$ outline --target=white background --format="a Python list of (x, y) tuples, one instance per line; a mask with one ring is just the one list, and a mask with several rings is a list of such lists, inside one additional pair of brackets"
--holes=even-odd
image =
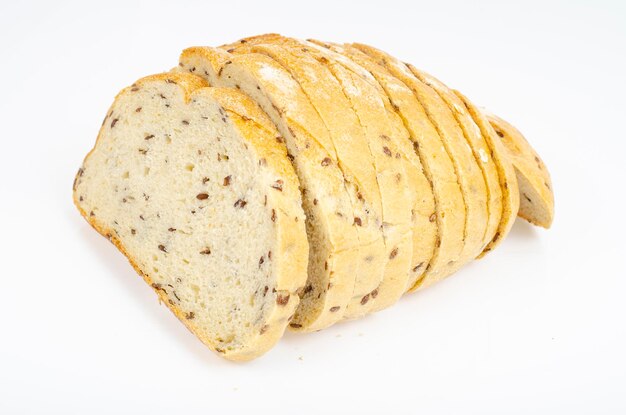
[[(625, 135), (626, 11), (623, 1), (495, 2), (338, 2), (205, 1), (109, 2), (1, 2), (0, 9), (0, 181), (0, 414), (41, 413), (78, 414), (154, 414), (275, 413), (566, 414), (623, 414), (626, 410), (626, 350)], [(504, 243), (485, 259), (471, 264), (443, 283), (401, 300), (395, 307), (367, 318), (308, 335), (289, 334), (264, 358), (245, 364), (228, 363), (208, 351), (170, 314), (111, 244), (91, 230), (71, 204), (71, 183), (84, 155), (91, 148), (102, 119), (116, 92), (141, 76), (175, 67), (180, 50), (190, 45), (217, 45), (268, 31), (299, 37), (371, 43), (428, 71), (518, 126), (540, 153), (551, 170), (556, 194), (556, 221), (549, 232), (518, 222)]]

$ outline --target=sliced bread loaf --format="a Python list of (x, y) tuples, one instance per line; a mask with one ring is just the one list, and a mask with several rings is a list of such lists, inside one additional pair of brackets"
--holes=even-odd
[(476, 251), (470, 254), (473, 258), (479, 255), (497, 232), (502, 213), (502, 193), (495, 164), (490, 156), (490, 151), (480, 130), (462, 102), (446, 85), (431, 75), (416, 68), (410, 64), (406, 64), (416, 77), (433, 89), (449, 107), (462, 131), (466, 141), (473, 154), (482, 174), (486, 189), (487, 199), (487, 209), (488, 219), (482, 239), (482, 243), (476, 246)]
[[(396, 203), (396, 208), (402, 209), (408, 217), (411, 241), (411, 251), (406, 259), (409, 263), (408, 271), (403, 272), (387, 273), (380, 286), (378, 296), (373, 302), (372, 311), (377, 311), (394, 303), (423, 273), (432, 256), (436, 237), (436, 223), (429, 220), (435, 211), (432, 190), (423, 172), (421, 164), (413, 148), (408, 132), (389, 99), (382, 85), (370, 71), (367, 63), (350, 57), (342, 46), (314, 40), (308, 40), (305, 48), (317, 50), (330, 61), (340, 65), (358, 80), (358, 88), (343, 88), (348, 92), (355, 89), (361, 91), (358, 99), (365, 102), (364, 106), (373, 106), (373, 112), (385, 114), (384, 130), (378, 132), (378, 136), (383, 138), (383, 152), (387, 157), (387, 161), (400, 164), (404, 172), (396, 170), (394, 180), (400, 175), (411, 192), (406, 197), (410, 198), (404, 203)], [(381, 188), (381, 195), (384, 187), (388, 187), (393, 190), (393, 185), (389, 184)], [(387, 171), (393, 171), (393, 165)], [(376, 142), (374, 136), (372, 141)]]
[(344, 177), (354, 209), (354, 223), (357, 229), (361, 253), (361, 257), (356, 259), (356, 277), (352, 299), (345, 313), (344, 318), (358, 317), (368, 311), (370, 298), (378, 296), (378, 287), (383, 278), (386, 265), (393, 255), (386, 253), (382, 229), (383, 221), (382, 199), (375, 164), (364, 129), (344, 92), (341, 84), (329, 69), (311, 56), (284, 44), (274, 43), (266, 43), (260, 38), (247, 40), (238, 47), (230, 48), (234, 54), (244, 54), (257, 53), (270, 57), (284, 68), (297, 81), (322, 121), (322, 125), (331, 139), (334, 153)]
[(343, 56), (308, 42), (276, 35), (268, 35), (246, 40), (246, 45), (259, 44), (279, 45), (294, 55), (313, 58), (329, 71), (339, 84), (343, 93), (363, 132), (376, 172), (377, 185), (381, 196), (382, 208), (382, 232), (388, 259), (381, 281), (373, 289), (365, 288), (365, 297), (359, 297), (348, 308), (345, 318), (355, 318), (371, 311), (376, 311), (387, 307), (396, 302), (405, 290), (410, 271), (412, 252), (412, 235), (411, 212), (417, 189), (409, 184), (401, 154), (396, 145), (396, 130), (389, 117), (379, 87), (375, 88), (376, 81), (368, 72)]
[(412, 99), (412, 93), (407, 87), (374, 61), (370, 57), (359, 50), (349, 45), (340, 45), (312, 40), (311, 41), (322, 47), (330, 49), (345, 56), (368, 72), (378, 85), (386, 99), (385, 105), (388, 111), (389, 117), (396, 132), (392, 137), (401, 153), (408, 177), (409, 186), (416, 190), (414, 204), (411, 210), (413, 225), (413, 251), (411, 271), (405, 290), (411, 289), (425, 271), (432, 258), (438, 236), (437, 229), (435, 202), (432, 185), (428, 180), (414, 146), (418, 146), (417, 139), (411, 136), (406, 114), (402, 112), (403, 105), (396, 104)]
[(485, 115), (466, 97), (457, 90), (452, 91), (459, 97), (469, 112), (477, 126), (478, 126), (491, 151), (490, 155), (494, 162), (498, 171), (498, 175), (503, 198), (502, 205), (502, 213), (500, 222), (497, 232), (485, 248), (479, 258), (485, 255), (496, 247), (508, 234), (514, 222), (518, 212), (520, 204), (520, 200), (517, 180), (513, 165), (507, 153), (505, 148)]
[(241, 90), (253, 98), (270, 117), (285, 139), (289, 154), (301, 183), (310, 249), (308, 270), (309, 276), (307, 285), (301, 293), (301, 304), (289, 326), (294, 330), (301, 331), (312, 331), (324, 328), (341, 319), (352, 296), (355, 278), (361, 253), (354, 213), (350, 195), (333, 149), (333, 144), (317, 113), (298, 84), (284, 68), (268, 56), (257, 54), (233, 55), (221, 49), (202, 47), (188, 48), (181, 54), (180, 65), (186, 71), (199, 74), (213, 83)]
[[(369, 299), (368, 311), (378, 311), (395, 303), (404, 292), (410, 273), (412, 254), (413, 230), (411, 220), (411, 212), (416, 196), (416, 188), (410, 186), (401, 153), (396, 143), (396, 130), (389, 117), (379, 90), (374, 87), (346, 65), (341, 63), (341, 56), (329, 50), (319, 49), (314, 45), (303, 43), (299, 44), (301, 53), (309, 54), (330, 70), (341, 85), (344, 93), (362, 128), (376, 169), (378, 187), (381, 195), (382, 207), (382, 224), (383, 238), (388, 259), (382, 279), (376, 288), (378, 295)], [(355, 312), (348, 317), (357, 317), (365, 313), (364, 307), (356, 307)]]
[(459, 255), (450, 266), (448, 273), (452, 273), (477, 256), (481, 252), (484, 245), (483, 240), (488, 219), (487, 206), (487, 193), (484, 180), (480, 169), (464, 136), (462, 131), (449, 108), (439, 95), (430, 87), (421, 81), (412, 73), (407, 65), (385, 53), (369, 47), (370, 53), (377, 56), (379, 60), (385, 60), (384, 65), (397, 77), (411, 88), (439, 135), (444, 148), (451, 160), (462, 194), (465, 207), (464, 242), (463, 247)]
[(398, 107), (407, 128), (415, 140), (415, 149), (419, 156), (424, 170), (432, 185), (436, 206), (436, 218), (439, 231), (434, 254), (424, 274), (416, 283), (414, 288), (427, 286), (446, 277), (456, 270), (464, 248), (465, 242), (466, 207), (462, 190), (457, 176), (452, 158), (448, 153), (443, 139), (413, 89), (417, 80), (397, 59), (373, 47), (361, 44), (353, 44), (352, 46), (364, 53), (397, 80), (395, 84), (396, 90), (387, 90), (392, 100)]
[(247, 96), (230, 89), (209, 88), (202, 78), (181, 72), (146, 77), (120, 92), (106, 117), (94, 148), (85, 159), (74, 184), (74, 200), (81, 213), (94, 228), (107, 237), (125, 254), (137, 271), (181, 321), (208, 346), (229, 360), (248, 360), (264, 353), (281, 337), (300, 300), (296, 293), (306, 283), (308, 247), (298, 181), (279, 134), (266, 117)]
[(551, 226), (554, 215), (554, 197), (550, 175), (547, 168), (538, 154), (532, 147), (519, 130), (506, 121), (488, 112), (487, 118), (502, 142), (514, 167), (518, 183), (520, 202), (518, 216), (535, 225), (547, 228)]

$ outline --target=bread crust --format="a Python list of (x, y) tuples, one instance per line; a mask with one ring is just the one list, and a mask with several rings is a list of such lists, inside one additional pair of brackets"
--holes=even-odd
[[(176, 84), (183, 93), (185, 104), (202, 96), (217, 101), (229, 114), (231, 123), (247, 141), (248, 148), (259, 156), (265, 158), (265, 168), (283, 179), (283, 191), (272, 193), (268, 196), (279, 212), (276, 218), (276, 243), (272, 250), (277, 253), (272, 262), (276, 276), (276, 291), (287, 291), (292, 300), (281, 306), (274, 306), (262, 331), (248, 339), (248, 343), (239, 349), (231, 350), (223, 350), (216, 346), (216, 342), (203, 334), (183, 310), (170, 300), (166, 293), (155, 285), (150, 277), (138, 264), (112, 229), (100, 221), (97, 216), (89, 215), (81, 205), (78, 189), (81, 183), (82, 168), (78, 171), (74, 184), (73, 201), (80, 213), (94, 229), (107, 238), (125, 255), (135, 270), (156, 293), (159, 298), (189, 330), (211, 349), (227, 359), (235, 361), (246, 361), (257, 357), (268, 351), (281, 337), (298, 303), (297, 291), (303, 286), (306, 280), (306, 265), (308, 254), (308, 247), (304, 225), (304, 215), (299, 205), (298, 180), (293, 169), (286, 160), (286, 149), (274, 139), (278, 134), (262, 113), (255, 109), (255, 105), (243, 94), (237, 95), (236, 91), (209, 88), (207, 82), (198, 76), (181, 73), (163, 73), (142, 78), (131, 86), (122, 90), (117, 96), (111, 108), (115, 108), (117, 102), (120, 97), (148, 84), (161, 83)], [(88, 162), (89, 158), (96, 148), (102, 136), (105, 127), (103, 124), (93, 149), (86, 155), (83, 165)]]
[(548, 169), (538, 154), (517, 128), (501, 118), (491, 113), (485, 113), (488, 120), (503, 144), (514, 167), (519, 187), (520, 206), (518, 216), (537, 226), (543, 227), (547, 229), (551, 226), (554, 216), (554, 197), (551, 178)]

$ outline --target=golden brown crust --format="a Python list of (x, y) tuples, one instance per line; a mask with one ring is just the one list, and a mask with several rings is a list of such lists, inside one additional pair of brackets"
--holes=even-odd
[[(209, 93), (228, 110), (237, 114), (244, 119), (252, 121), (257, 125), (272, 134), (279, 134), (275, 126), (264, 111), (247, 95), (237, 90), (230, 88), (214, 87), (206, 91)], [(276, 146), (272, 142), (271, 147), (283, 149), (282, 145)]]
[(148, 83), (163, 81), (169, 83), (176, 84), (181, 88), (184, 93), (185, 102), (189, 102), (192, 94), (198, 89), (209, 86), (208, 82), (200, 77), (183, 73), (171, 72), (166, 72), (164, 73), (150, 75), (139, 79), (132, 85), (124, 89), (117, 94), (116, 99), (120, 96), (135, 88), (140, 87)]
[(277, 33), (267, 33), (265, 34), (257, 35), (243, 38), (231, 43), (219, 46), (219, 48), (225, 50), (229, 52), (234, 52), (235, 48), (245, 45), (255, 44), (270, 43), (277, 41), (282, 41), (285, 37)]
[(546, 228), (551, 226), (554, 216), (554, 197), (551, 179), (548, 169), (538, 154), (517, 128), (506, 121), (492, 114), (487, 113), (487, 118), (502, 142), (515, 169), (519, 184), (520, 194), (520, 207), (518, 215), (532, 224)]
[(187, 68), (188, 72), (204, 78), (208, 78), (208, 82), (212, 85), (216, 85), (216, 80), (214, 74), (217, 74), (225, 64), (229, 62), (232, 56), (228, 53), (222, 50), (213, 48), (198, 46), (200, 47), (190, 47), (183, 50), (179, 58), (179, 68), (182, 68), (183, 62), (186, 62), (191, 59), (200, 57), (214, 69), (213, 71), (202, 70), (194, 66)]

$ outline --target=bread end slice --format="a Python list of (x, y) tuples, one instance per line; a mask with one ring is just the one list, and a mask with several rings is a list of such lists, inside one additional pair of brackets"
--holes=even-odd
[(518, 216), (537, 226), (550, 228), (554, 217), (554, 195), (549, 171), (543, 161), (518, 129), (503, 119), (492, 114), (486, 113), (487, 118), (506, 149), (516, 172), (520, 197), (520, 204)]
[(201, 341), (225, 358), (232, 360), (249, 360), (269, 350), (282, 335), (299, 302), (297, 291), (305, 285), (308, 248), (297, 178), (287, 158), (284, 145), (270, 123), (256, 121), (264, 113), (251, 111), (240, 115), (246, 104), (233, 109), (228, 100), (247, 100), (235, 91), (210, 88), (200, 77), (183, 73), (168, 73), (143, 78), (119, 94), (105, 119), (95, 146), (86, 158), (74, 181), (74, 201), (80, 212), (97, 231), (112, 241), (169, 308)]

